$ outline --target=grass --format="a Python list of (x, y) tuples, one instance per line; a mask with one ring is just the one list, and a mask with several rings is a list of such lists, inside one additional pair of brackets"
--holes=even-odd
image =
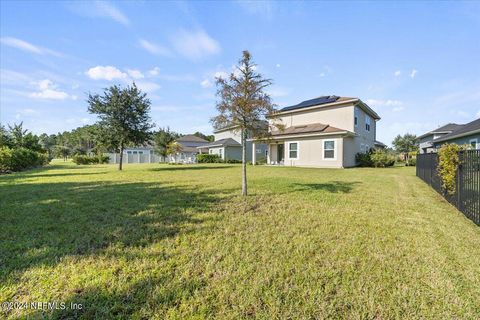
[(414, 168), (362, 169), (316, 169), (255, 166), (248, 168), (250, 195), (247, 199), (240, 198), (240, 167), (236, 165), (127, 165), (122, 173), (112, 165), (78, 166), (57, 162), (47, 168), (0, 177), (0, 301), (52, 301), (83, 304), (82, 310), (0, 310), (0, 317), (18, 318), (25, 317), (122, 319), (249, 318), (277, 319), (318, 318), (380, 319), (473, 319), (480, 316), (480, 230), (414, 175)]

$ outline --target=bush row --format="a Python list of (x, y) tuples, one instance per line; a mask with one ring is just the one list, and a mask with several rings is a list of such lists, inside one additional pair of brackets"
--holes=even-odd
[(92, 156), (84, 155), (80, 155), (76, 154), (78, 155), (73, 156), (72, 161), (78, 165), (100, 164), (104, 164), (109, 162), (109, 157), (104, 155)]
[(377, 150), (372, 152), (366, 153), (356, 153), (356, 160), (360, 167), (389, 167), (395, 165), (395, 157), (392, 155), (382, 150)]
[(47, 154), (42, 153), (34, 151), (24, 148), (10, 148), (5, 146), (0, 148), (0, 172), (4, 172), (19, 171), (48, 164), (50, 160)]
[[(200, 163), (222, 163), (235, 164), (239, 164), (243, 162), (241, 160), (233, 159), (231, 159), (223, 160), (219, 155), (215, 154), (198, 154), (197, 157), (197, 162)], [(266, 160), (258, 161), (257, 164), (266, 163)], [(248, 161), (247, 164), (252, 164), (251, 161)]]

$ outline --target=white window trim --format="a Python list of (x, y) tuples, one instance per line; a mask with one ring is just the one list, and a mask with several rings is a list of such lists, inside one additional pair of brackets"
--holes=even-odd
[[(322, 141), (322, 160), (329, 161), (336, 161), (337, 159), (337, 147), (338, 143), (336, 139), (325, 139), (323, 140)], [(329, 142), (330, 141), (334, 142), (334, 150), (333, 148), (334, 153), (334, 157), (332, 158), (325, 158), (325, 142)]]
[(476, 143), (476, 146), (474, 150), (478, 150), (479, 148), (479, 143), (477, 138), (473, 139), (470, 139), (469, 141), (470, 147), (473, 141), (474, 142)]
[[(288, 141), (286, 143), (288, 147), (287, 153), (286, 155), (286, 159), (291, 160), (298, 160), (299, 158), (300, 149), (300, 145), (298, 141)], [(296, 143), (297, 145), (297, 157), (295, 158), (290, 158), (290, 144), (292, 143)]]

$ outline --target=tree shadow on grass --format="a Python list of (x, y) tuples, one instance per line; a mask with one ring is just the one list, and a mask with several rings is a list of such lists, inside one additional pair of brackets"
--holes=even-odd
[(331, 182), (319, 183), (297, 183), (293, 184), (293, 189), (296, 191), (302, 191), (306, 190), (317, 191), (325, 191), (331, 193), (350, 193), (354, 189), (356, 185), (361, 184), (361, 182), (355, 181), (351, 182), (339, 181), (329, 181)]
[(137, 247), (146, 246), (168, 237), (172, 237), (181, 232), (188, 232), (208, 220), (200, 214), (207, 211), (219, 201), (218, 190), (199, 191), (192, 186), (183, 186), (153, 183), (132, 183), (120, 184), (91, 182), (77, 183), (56, 183), (0, 185), (0, 216), (2, 228), (0, 235), (0, 283), (5, 283), (13, 272), (17, 273), (38, 265), (55, 265), (65, 255), (92, 255), (110, 246)]
[(169, 165), (171, 166), (167, 166), (158, 168), (148, 169), (151, 171), (188, 171), (193, 170), (191, 171), (201, 170), (222, 169), (228, 169), (232, 167), (228, 165), (220, 166), (212, 166), (192, 165), (185, 165), (187, 166), (179, 165)]

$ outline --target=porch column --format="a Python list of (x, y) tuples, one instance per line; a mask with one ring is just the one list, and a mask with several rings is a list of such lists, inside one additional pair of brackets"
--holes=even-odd
[(252, 142), (252, 165), (254, 165), (255, 167), (256, 163), (256, 146), (255, 142)]
[(267, 164), (271, 164), (271, 144), (268, 144), (267, 147)]

